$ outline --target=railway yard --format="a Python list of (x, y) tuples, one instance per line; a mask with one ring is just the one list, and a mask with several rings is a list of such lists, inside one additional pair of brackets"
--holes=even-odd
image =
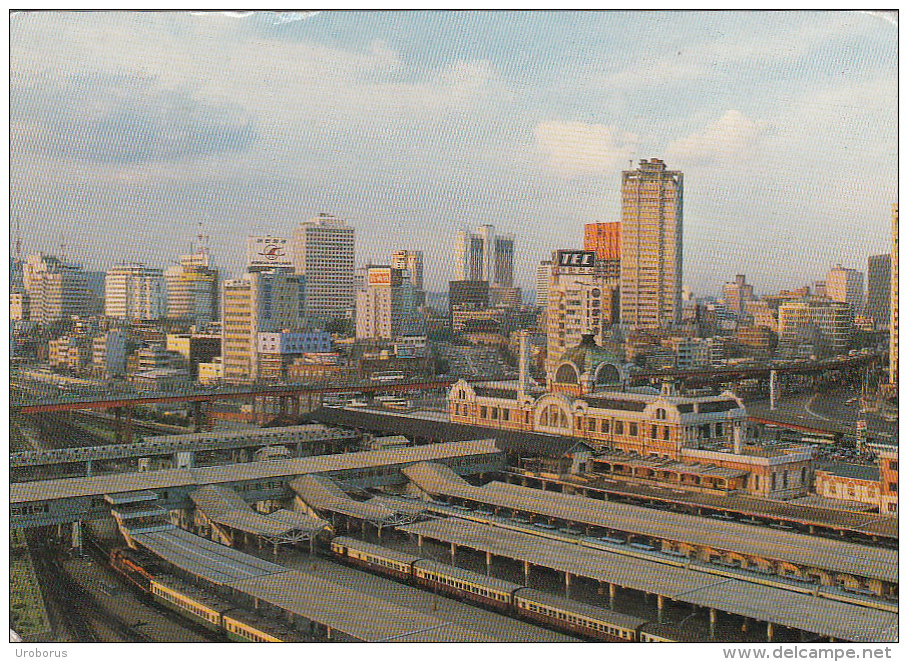
[[(319, 481), (289, 490), (290, 480), (269, 483), (271, 496), (254, 498), (257, 513), (289, 508), (321, 524), (306, 541), (279, 545), (264, 534), (255, 514), (207, 513), (198, 499), (181, 510), (154, 506), (174, 471), (152, 471), (138, 483), (129, 472), (90, 479), (57, 477), (52, 469), (22, 492), (26, 504), (39, 492), (61, 500), (71, 490), (81, 498), (105, 497), (113, 517), (25, 529), (49, 630), (32, 641), (193, 642), (232, 641), (557, 642), (592, 641), (861, 642), (898, 640), (897, 529), (873, 525), (885, 544), (866, 545), (860, 535), (847, 540), (809, 534), (802, 510), (790, 509), (799, 526), (767, 526), (753, 515), (763, 513), (752, 503), (746, 520), (738, 503), (721, 504), (696, 495), (647, 494), (640, 488), (581, 494), (554, 480), (532, 482), (509, 466), (471, 476), (467, 458), (446, 460), (445, 443), (426, 448), (392, 480), (389, 470), (370, 469), (370, 453), (310, 459)], [(47, 449), (99, 445), (88, 429), (65, 419), (37, 417), (18, 426), (18, 443)], [(219, 483), (241, 495), (264, 484), (241, 486), (256, 475), (248, 464), (179, 472), (179, 485)], [(267, 476), (280, 476), (280, 461), (297, 467), (302, 460), (270, 460)], [(823, 514), (815, 509), (810, 514), (821, 528)], [(123, 514), (131, 508), (143, 517), (129, 520)], [(476, 452), (487, 458), (485, 446), (475, 443)]]

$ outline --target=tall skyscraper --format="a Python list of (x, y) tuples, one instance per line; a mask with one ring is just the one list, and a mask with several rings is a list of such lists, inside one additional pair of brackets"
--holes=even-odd
[(641, 160), (638, 170), (622, 172), (622, 210), (620, 236), (620, 299), (621, 323), (631, 328), (657, 328), (681, 324), (683, 192), (683, 174), (678, 171), (668, 171), (661, 159)]
[(880, 329), (886, 328), (889, 322), (890, 311), (889, 306), (891, 282), (891, 256), (887, 254), (871, 256), (868, 259), (867, 286), (867, 309), (865, 314), (872, 318), (875, 328)]
[(106, 272), (105, 281), (105, 315), (114, 318), (132, 320), (158, 320), (164, 315), (165, 305), (164, 293), (165, 287), (163, 270), (150, 268), (141, 263), (119, 264)]
[(482, 225), (474, 232), (458, 231), (455, 249), (455, 281), (485, 281), (500, 287), (513, 287), (514, 253), (514, 234), (497, 235), (493, 225)]
[(607, 223), (593, 223), (584, 225), (584, 250), (595, 252), (600, 269), (610, 276), (619, 277), (620, 271), (620, 222), (609, 222)]
[(327, 214), (320, 214), (316, 218), (300, 223), (293, 235), (293, 257), (296, 273), (305, 276), (305, 298), (304, 317), (312, 321), (329, 321), (335, 318), (349, 317), (354, 308), (354, 252), (354, 239), (355, 229), (342, 220)]
[(367, 271), (365, 286), (356, 292), (356, 339), (381, 339), (392, 340), (407, 331), (407, 325), (412, 321), (414, 308), (412, 287), (408, 270), (385, 266), (370, 266)]
[(853, 269), (843, 268), (840, 264), (828, 271), (826, 281), (826, 296), (833, 300), (848, 304), (851, 308), (853, 314), (860, 314), (862, 310), (863, 296), (863, 274)]
[(412, 250), (397, 250), (392, 253), (391, 264), (391, 269), (406, 270), (409, 272), (413, 291), (414, 307), (420, 307), (425, 305), (425, 297), (423, 267), (423, 252)]
[(214, 267), (213, 261), (207, 250), (201, 250), (193, 254), (180, 256), (179, 264), (168, 266), (164, 271), (166, 295), (166, 318), (187, 321), (203, 326), (218, 318), (218, 272)]
[(891, 253), (890, 316), (890, 363), (889, 376), (891, 384), (897, 384), (898, 380), (898, 330), (899, 326), (898, 303), (898, 203), (892, 206), (891, 231)]
[(88, 296), (87, 282), (85, 272), (78, 266), (66, 263), (56, 257), (39, 253), (27, 256), (23, 269), (22, 281), (27, 297), (28, 316), (30, 320), (42, 323), (47, 323), (65, 319), (74, 315), (85, 315)]

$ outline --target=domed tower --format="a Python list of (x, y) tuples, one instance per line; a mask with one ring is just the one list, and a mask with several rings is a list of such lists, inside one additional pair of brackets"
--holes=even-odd
[(618, 385), (626, 379), (627, 375), (619, 358), (612, 352), (596, 345), (593, 334), (583, 334), (580, 344), (566, 350), (556, 364), (553, 372), (548, 377), (550, 391), (570, 394), (576, 397), (591, 392), (600, 386), (611, 385)]

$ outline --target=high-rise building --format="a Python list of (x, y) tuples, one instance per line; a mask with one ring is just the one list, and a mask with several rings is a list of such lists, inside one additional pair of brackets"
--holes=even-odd
[(293, 257), (296, 273), (305, 276), (305, 287), (304, 318), (314, 321), (329, 321), (333, 319), (349, 317), (354, 309), (354, 239), (355, 229), (342, 220), (327, 214), (320, 214), (316, 218), (300, 223), (293, 236)]
[(482, 225), (474, 232), (458, 231), (455, 249), (455, 281), (484, 281), (503, 287), (513, 287), (514, 253), (514, 235), (497, 235), (493, 225)]
[(584, 225), (584, 250), (595, 252), (601, 270), (610, 276), (619, 277), (620, 271), (620, 222), (609, 222), (607, 223), (593, 223)]
[(872, 319), (875, 328), (882, 329), (888, 325), (890, 313), (889, 307), (890, 303), (891, 273), (891, 256), (887, 254), (871, 256), (868, 259), (867, 286), (867, 308), (865, 314)]
[(848, 350), (853, 326), (853, 312), (847, 304), (821, 297), (805, 297), (800, 299), (787, 301), (779, 306), (778, 320), (779, 336), (779, 354), (789, 358), (807, 358), (812, 355), (820, 357), (840, 354)]
[(848, 304), (851, 308), (853, 314), (858, 314), (862, 311), (863, 295), (863, 274), (853, 269), (843, 268), (840, 264), (828, 271), (826, 281), (826, 296), (835, 301)]
[(590, 251), (560, 250), (553, 254), (551, 277), (549, 281), (546, 313), (547, 331), (546, 373), (551, 375), (566, 350), (579, 344), (585, 335), (589, 335), (597, 344), (602, 345), (605, 330), (616, 321), (616, 281), (596, 267), (596, 254)]
[(890, 289), (890, 337), (889, 376), (891, 384), (897, 384), (898, 380), (898, 330), (899, 326), (898, 305), (898, 203), (892, 206), (891, 231), (891, 267), (890, 274), (891, 278)]
[(222, 296), (222, 330), (221, 351), (224, 378), (228, 380), (253, 380), (258, 378), (257, 334), (297, 329), (300, 325), (300, 277), (283, 269), (277, 269), (270, 272), (256, 272), (244, 274), (243, 278), (225, 281)]
[(683, 174), (678, 171), (668, 171), (661, 159), (641, 160), (638, 170), (622, 172), (622, 210), (620, 236), (620, 298), (621, 324), (631, 328), (659, 328), (681, 324), (683, 192)]
[(723, 287), (723, 299), (727, 311), (733, 313), (739, 320), (745, 313), (745, 303), (753, 299), (753, 289), (752, 285), (746, 283), (745, 275), (738, 274), (733, 282), (726, 283)]
[(85, 314), (88, 296), (85, 272), (78, 266), (66, 263), (56, 257), (39, 253), (27, 256), (23, 269), (22, 281), (28, 300), (29, 319), (36, 322), (47, 323), (65, 319), (71, 316)]
[(164, 271), (166, 298), (166, 317), (170, 319), (185, 320), (201, 326), (207, 325), (218, 318), (218, 272), (214, 267), (210, 254), (206, 251), (200, 251), (192, 254), (180, 256), (179, 264), (167, 267)]
[(382, 339), (391, 340), (408, 330), (407, 325), (413, 321), (413, 292), (408, 271), (387, 266), (371, 266), (367, 273), (365, 287), (356, 292), (356, 339)]
[(536, 277), (536, 296), (535, 303), (538, 308), (547, 308), (548, 298), (549, 281), (551, 277), (553, 263), (550, 261), (542, 261), (537, 268)]
[(107, 271), (105, 279), (105, 315), (115, 318), (133, 320), (158, 320), (164, 315), (164, 294), (165, 288), (163, 272), (159, 269), (150, 268), (140, 263), (118, 265)]
[(397, 250), (392, 253), (391, 262), (391, 269), (404, 270), (409, 271), (413, 294), (415, 307), (421, 307), (425, 305), (425, 296), (423, 266), (423, 252), (412, 250)]

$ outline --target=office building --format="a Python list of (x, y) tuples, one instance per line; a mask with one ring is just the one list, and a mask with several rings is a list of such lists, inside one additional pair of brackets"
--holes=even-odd
[(832, 300), (848, 304), (854, 314), (858, 314), (862, 311), (863, 297), (863, 274), (853, 269), (843, 268), (840, 264), (827, 272), (826, 285), (826, 296)]
[(85, 314), (88, 298), (88, 291), (85, 273), (80, 267), (66, 263), (56, 257), (39, 253), (28, 256), (23, 267), (22, 281), (28, 301), (29, 319), (34, 322), (49, 323)]
[(212, 362), (215, 357), (221, 356), (221, 339), (220, 335), (194, 333), (192, 334), (167, 334), (165, 347), (167, 351), (176, 353), (182, 356), (189, 369), (190, 378), (194, 380), (198, 379), (199, 371), (199, 364)]
[(546, 372), (549, 376), (568, 348), (578, 345), (584, 336), (589, 335), (596, 343), (601, 345), (605, 332), (617, 319), (617, 293), (614, 279), (608, 277), (596, 267), (596, 255), (590, 251), (558, 250), (553, 255), (552, 274), (549, 282), (546, 315), (546, 329), (547, 347)]
[(113, 318), (129, 320), (158, 320), (163, 316), (165, 303), (164, 295), (165, 283), (162, 270), (148, 267), (140, 263), (118, 265), (106, 273), (105, 284), (105, 315)]
[(620, 222), (610, 222), (608, 223), (593, 223), (584, 225), (584, 250), (594, 252), (600, 267), (609, 276), (618, 278), (620, 274)]
[(892, 208), (891, 229), (890, 310), (890, 341), (889, 364), (889, 378), (890, 384), (897, 385), (898, 381), (898, 330), (899, 326), (898, 305), (898, 205), (894, 204)]
[(214, 267), (213, 261), (208, 251), (200, 251), (192, 254), (180, 256), (178, 265), (171, 265), (164, 270), (166, 298), (166, 318), (185, 321), (200, 326), (206, 326), (218, 318), (218, 293), (219, 289), (218, 272)]
[(259, 333), (293, 330), (300, 326), (300, 277), (283, 269), (277, 269), (270, 272), (247, 273), (240, 279), (229, 280), (224, 283), (222, 297), (222, 332), (221, 351), (224, 379), (238, 381), (259, 379), (257, 341)]
[(887, 328), (889, 321), (889, 304), (891, 281), (891, 256), (887, 254), (871, 256), (868, 259), (867, 284), (867, 299), (865, 313), (873, 322), (874, 327), (878, 329)]
[(538, 308), (546, 309), (548, 301), (548, 295), (549, 281), (551, 277), (553, 263), (550, 261), (543, 261), (538, 265), (536, 273), (536, 296), (535, 303)]
[(783, 302), (779, 307), (778, 321), (779, 331), (779, 354), (787, 358), (801, 358), (806, 359), (815, 356), (819, 358), (846, 353), (850, 343), (853, 324), (853, 315), (849, 304), (820, 297), (806, 297), (801, 299)]
[(723, 287), (723, 300), (727, 312), (732, 314), (736, 318), (740, 320), (746, 313), (746, 302), (753, 300), (753, 289), (752, 285), (746, 283), (745, 275), (738, 274), (734, 282), (726, 283)]
[(30, 320), (29, 295), (23, 290), (15, 290), (10, 292), (10, 320), (17, 321)]
[(513, 287), (514, 253), (514, 234), (497, 235), (493, 225), (482, 225), (474, 232), (458, 231), (455, 249), (455, 279), (459, 281), (485, 281), (491, 284), (506, 287)]
[(115, 375), (125, 375), (126, 359), (126, 336), (120, 329), (113, 329), (102, 335), (96, 336), (92, 342), (92, 365), (96, 374), (103, 378), (109, 378)]
[(620, 236), (620, 296), (621, 323), (629, 328), (659, 328), (681, 324), (683, 192), (683, 176), (681, 172), (668, 170), (660, 159), (641, 160), (638, 170), (622, 172), (622, 210)]
[(390, 265), (392, 269), (405, 270), (410, 274), (411, 285), (413, 290), (414, 306), (419, 308), (425, 305), (425, 295), (423, 265), (423, 252), (411, 250), (397, 250), (392, 253)]
[(354, 229), (343, 221), (328, 214), (320, 214), (316, 218), (300, 223), (293, 235), (293, 257), (296, 273), (305, 277), (305, 298), (302, 316), (308, 320), (324, 322), (339, 318), (349, 318), (353, 311), (355, 303), (354, 292)]
[(408, 271), (387, 266), (370, 266), (367, 271), (365, 286), (356, 292), (356, 336), (357, 340), (374, 339), (390, 340), (411, 330), (414, 313), (413, 289)]

